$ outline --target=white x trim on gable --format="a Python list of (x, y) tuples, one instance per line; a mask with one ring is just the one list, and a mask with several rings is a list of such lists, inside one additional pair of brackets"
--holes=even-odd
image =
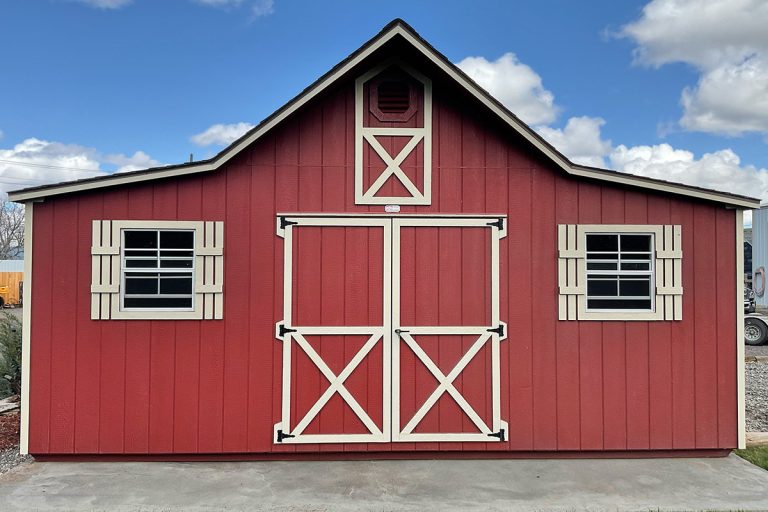
[[(370, 129), (363, 128), (363, 136), (372, 148), (385, 164), (386, 168), (373, 183), (369, 189), (363, 195), (363, 199), (369, 200), (377, 198), (375, 196), (391, 176), (395, 176), (413, 197), (418, 199), (427, 200), (422, 193), (404, 172), (400, 166), (424, 138), (423, 129), (389, 129), (388, 131), (398, 130), (391, 135), (411, 137), (409, 141), (397, 155), (393, 158), (377, 139)], [(375, 134), (383, 135), (379, 129)]]
[[(430, 79), (398, 59), (390, 59), (368, 71), (358, 78), (355, 83), (355, 203), (375, 205), (388, 204), (415, 205), (431, 205), (432, 137), (432, 83)], [(423, 86), (423, 109), (416, 114), (423, 117), (422, 127), (377, 127), (365, 126), (364, 98), (365, 84), (393, 65), (406, 72)], [(382, 160), (386, 167), (367, 189), (364, 183), (364, 150), (369, 146)], [(420, 147), (423, 154), (422, 163), (416, 171), (424, 176), (421, 191), (401, 168), (402, 163)], [(410, 137), (409, 141), (397, 155), (391, 156), (376, 137)], [(386, 196), (378, 194), (386, 182), (393, 176), (400, 181), (410, 196)]]

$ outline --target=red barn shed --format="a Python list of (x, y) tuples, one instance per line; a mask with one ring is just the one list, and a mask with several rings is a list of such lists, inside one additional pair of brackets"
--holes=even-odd
[(573, 164), (473, 82), (404, 23), (398, 19), (286, 105), (211, 160), (16, 191), (10, 198), (27, 206), (27, 218), (22, 449), (39, 457), (100, 455), (156, 458), (485, 457), (593, 455), (723, 454), (744, 442), (742, 323), (742, 211), (759, 205), (751, 198)]

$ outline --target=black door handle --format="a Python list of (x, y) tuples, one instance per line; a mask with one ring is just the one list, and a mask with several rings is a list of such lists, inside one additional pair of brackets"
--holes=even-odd
[(399, 335), (402, 333), (407, 333), (411, 331), (406, 330), (402, 330), (398, 328), (399, 329), (395, 329), (394, 332)]

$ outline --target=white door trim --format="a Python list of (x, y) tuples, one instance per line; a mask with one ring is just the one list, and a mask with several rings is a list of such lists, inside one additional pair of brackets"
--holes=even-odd
[[(392, 260), (392, 330), (391, 334), (392, 352), (392, 442), (431, 442), (438, 441), (477, 442), (497, 442), (504, 441), (508, 432), (507, 423), (501, 419), (500, 396), (500, 342), (506, 338), (506, 325), (500, 321), (499, 304), (499, 242), (506, 234), (506, 216), (485, 217), (419, 218), (402, 216), (393, 219), (392, 236), (393, 247)], [(483, 326), (402, 326), (400, 316), (400, 264), (401, 258), (400, 243), (402, 227), (478, 227), (491, 229), (490, 246), (490, 257), (491, 325)], [(438, 387), (419, 408), (405, 426), (401, 425), (400, 396), (400, 353), (401, 341), (405, 343), (438, 381)], [(487, 426), (452, 383), (486, 343), (490, 343), (491, 353), (492, 424)], [(478, 429), (478, 433), (456, 432), (414, 433), (414, 429), (444, 393), (448, 393), (475, 425)], [(473, 335), (479, 337), (449, 373), (445, 376), (418, 344), (417, 335)]]
[[(313, 443), (353, 443), (445, 441), (476, 442), (504, 441), (508, 426), (500, 417), (500, 364), (499, 343), (506, 338), (506, 325), (499, 320), (499, 240), (506, 235), (506, 215), (474, 215), (452, 216), (419, 215), (279, 214), (277, 220), (277, 233), (284, 241), (283, 282), (283, 320), (276, 325), (276, 338), (283, 343), (282, 402), (281, 421), (274, 426), (274, 442), (288, 444)], [(479, 227), (491, 229), (490, 263), (491, 267), (491, 326), (400, 326), (400, 231), (401, 227)], [(293, 285), (293, 229), (300, 226), (379, 227), (383, 230), (382, 326), (295, 326), (292, 321)], [(407, 425), (401, 428), (399, 404), (400, 390), (400, 340), (410, 347), (440, 384)], [(377, 342), (382, 342), (382, 419), (381, 430), (344, 386), (345, 381), (375, 346)], [(487, 426), (452, 383), (487, 342), (491, 347), (492, 424)], [(291, 420), (291, 361), (295, 349), (301, 349), (331, 384), (303, 418)], [(414, 433), (413, 430), (444, 393), (448, 393), (478, 428), (478, 433)], [(303, 434), (305, 429), (337, 392), (369, 430), (369, 434)], [(304, 337), (310, 335), (367, 335), (369, 339), (339, 374), (334, 374)], [(448, 374), (444, 374), (419, 345), (414, 335), (477, 335), (477, 340)]]
[[(284, 239), (283, 298), (283, 318), (276, 326), (276, 338), (283, 343), (282, 392), (281, 421), (274, 426), (273, 442), (284, 444), (323, 443), (366, 443), (389, 442), (390, 420), (390, 345), (385, 341), (390, 330), (389, 315), (391, 304), (389, 256), (391, 252), (391, 233), (389, 219), (373, 218), (312, 217), (291, 215), (277, 217), (277, 235)], [(383, 326), (294, 326), (292, 320), (293, 288), (293, 238), (294, 228), (303, 226), (374, 227), (383, 229), (383, 255), (382, 312)], [(383, 349), (382, 372), (382, 428), (381, 430), (344, 386), (345, 381), (375, 346), (380, 341)], [(310, 359), (331, 384), (303, 417), (292, 423), (291, 412), (292, 351), (300, 348)], [(369, 434), (303, 434), (304, 430), (336, 392), (369, 430)], [(338, 375), (334, 374), (308, 342), (304, 335), (368, 335), (369, 339)]]

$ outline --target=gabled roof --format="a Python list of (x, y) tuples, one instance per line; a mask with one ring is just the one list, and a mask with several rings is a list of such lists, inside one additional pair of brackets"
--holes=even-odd
[(744, 196), (603, 169), (574, 164), (434, 48), (403, 20), (396, 19), (383, 28), (381, 32), (270, 116), (212, 158), (206, 160), (61, 183), (27, 188), (8, 193), (11, 201), (21, 202), (34, 200), (56, 195), (216, 170), (322, 92), (377, 50), (395, 38), (401, 38), (462, 87), (557, 166), (570, 175), (713, 201), (740, 208), (756, 208), (760, 206), (759, 200)]

